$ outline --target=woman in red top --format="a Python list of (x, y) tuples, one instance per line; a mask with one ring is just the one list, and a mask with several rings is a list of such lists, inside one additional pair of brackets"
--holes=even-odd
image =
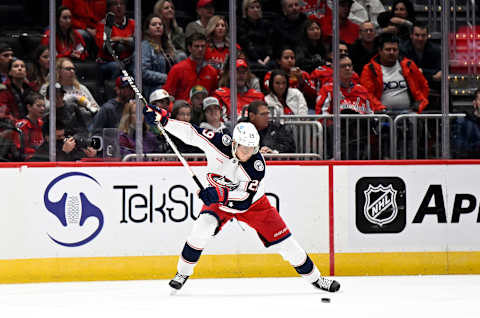
[[(315, 105), (315, 101), (317, 94), (314, 84), (311, 80), (309, 73), (303, 70), (296, 66), (296, 54), (292, 49), (287, 47), (282, 50), (279, 57), (277, 61), (278, 65), (278, 68), (282, 70), (288, 74), (289, 83), (289, 87), (296, 88), (301, 91), (307, 101), (309, 108), (314, 109)], [(264, 86), (266, 91), (269, 92), (269, 82), (271, 75), (271, 70), (264, 76)]]
[[(56, 42), (57, 58), (64, 57), (69, 57), (73, 59), (85, 60), (87, 56), (86, 46), (83, 38), (78, 31), (74, 30), (72, 26), (72, 13), (67, 7), (61, 6), (57, 9), (56, 18)], [(41, 44), (48, 46), (50, 34), (50, 30), (45, 31), (45, 37), (42, 39)]]
[(209, 21), (206, 28), (207, 46), (205, 56), (205, 60), (211, 65), (218, 70), (222, 70), (224, 63), (226, 59), (229, 54), (230, 40), (228, 37), (228, 26), (226, 21), (224, 17), (220, 16), (213, 16)]

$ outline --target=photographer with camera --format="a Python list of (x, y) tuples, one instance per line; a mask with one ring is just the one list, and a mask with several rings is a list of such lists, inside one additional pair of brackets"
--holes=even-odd
[[(56, 145), (56, 161), (77, 161), (85, 157), (92, 158), (96, 157), (97, 151), (91, 146), (95, 146), (95, 142), (90, 138), (83, 137), (83, 135), (65, 136), (65, 124), (61, 121), (57, 120), (56, 125), (55, 139)], [(38, 162), (49, 161), (49, 124), (47, 120), (42, 128), (43, 135), (45, 140), (34, 155), (29, 161), (34, 161)]]

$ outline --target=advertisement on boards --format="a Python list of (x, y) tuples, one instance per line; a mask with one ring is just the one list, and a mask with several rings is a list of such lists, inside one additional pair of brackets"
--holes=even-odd
[[(139, 167), (27, 168), (13, 169), (7, 178), (6, 169), (0, 170), (3, 179), (13, 185), (9, 191), (25, 193), (21, 200), (6, 199), (5, 209), (15, 210), (8, 223), (4, 223), (1, 229), (5, 236), (13, 238), (3, 248), (2, 259), (61, 257), (141, 256), (150, 255), (178, 255), (190, 232), (193, 222), (197, 217), (202, 204), (197, 195), (198, 188), (183, 167)], [(305, 249), (311, 252), (328, 253), (328, 169), (324, 167), (292, 166), (271, 166), (266, 177), (266, 193), (272, 205), (276, 206), (289, 227)], [(237, 221), (229, 222), (205, 250), (204, 254), (273, 253), (264, 247), (254, 230)], [(205, 174), (205, 167), (193, 167), (199, 177)], [(286, 182), (285, 175), (293, 176)], [(312, 180), (311, 184), (304, 180)]]
[(463, 251), (480, 250), (480, 241), (477, 234), (480, 229), (480, 210), (479, 206), (480, 192), (478, 185), (480, 178), (480, 171), (469, 165), (396, 165), (391, 166), (335, 166), (335, 224), (336, 252), (371, 252), (444, 251), (448, 250)]

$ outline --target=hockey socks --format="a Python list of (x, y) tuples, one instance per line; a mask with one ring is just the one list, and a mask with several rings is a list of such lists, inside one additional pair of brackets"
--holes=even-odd
[(203, 250), (192, 246), (187, 241), (185, 244), (181, 254), (181, 257), (178, 263), (177, 269), (180, 274), (189, 276), (193, 274), (193, 270), (200, 257)]

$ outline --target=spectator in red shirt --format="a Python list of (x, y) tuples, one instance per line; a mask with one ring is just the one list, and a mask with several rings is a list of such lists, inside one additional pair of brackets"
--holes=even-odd
[[(340, 88), (339, 113), (344, 114), (373, 114), (373, 112), (383, 110), (385, 107), (379, 103), (376, 104), (371, 100), (370, 95), (366, 88), (359, 84), (356, 84), (353, 80), (353, 74), (354, 74), (352, 61), (348, 55), (341, 54), (339, 60), (340, 72), (339, 70)], [(369, 137), (373, 135), (372, 127), (375, 125), (368, 126), (368, 119), (362, 119), (358, 121), (356, 119), (350, 120), (342, 117), (341, 133), (342, 159), (367, 159), (366, 145)], [(333, 83), (328, 82), (320, 90), (316, 108), (316, 114), (328, 115), (333, 113)], [(327, 124), (328, 129), (332, 129), (332, 121), (328, 121)], [(329, 130), (327, 136), (333, 135)], [(370, 134), (367, 133), (370, 129)], [(328, 142), (329, 146), (332, 143)]]
[[(246, 61), (242, 59), (236, 59), (237, 79), (237, 103), (236, 108), (237, 112), (237, 116), (241, 116), (243, 108), (255, 100), (263, 100), (264, 96), (262, 93), (248, 86), (248, 81), (250, 72)], [(224, 121), (231, 120), (231, 108), (230, 89), (229, 72), (223, 72), (220, 82), (225, 84), (214, 92), (214, 96), (218, 99), (222, 107)]]
[(72, 27), (77, 30), (83, 38), (85, 42), (90, 56), (95, 57), (97, 56), (98, 48), (95, 42), (97, 23), (105, 17), (106, 11), (106, 0), (63, 0), (61, 4), (71, 10), (72, 16)]
[(7, 115), (11, 115), (15, 119), (20, 119), (26, 115), (26, 111), (25, 98), (29, 93), (33, 91), (27, 80), (26, 73), (26, 67), (24, 61), (19, 59), (17, 59), (10, 63), (7, 80), (2, 84), (0, 84), (0, 106), (7, 105)]
[(42, 118), (45, 112), (45, 103), (44, 98), (40, 93), (32, 92), (25, 97), (25, 102), (28, 113), (24, 118), (16, 122), (16, 127), (22, 131), (23, 135), (23, 144), (22, 144), (20, 135), (16, 133), (15, 142), (17, 147), (21, 152), (22, 150), (26, 160), (29, 160), (44, 141), (43, 138), (42, 129), (43, 123)]
[[(348, 19), (353, 0), (339, 0), (339, 19), (340, 35), (340, 39), (344, 41), (350, 45), (354, 43), (359, 37), (359, 26)], [(319, 19), (322, 28), (322, 32), (324, 40), (324, 45), (331, 47), (332, 27), (332, 11), (327, 5), (326, 13), (323, 17)]]
[[(56, 16), (56, 42), (57, 58), (63, 57), (67, 57), (84, 61), (87, 56), (86, 45), (82, 37), (79, 32), (73, 29), (72, 24), (72, 14), (69, 8), (61, 6), (57, 9)], [(50, 34), (50, 30), (47, 30), (44, 37), (40, 43), (48, 47)]]
[(228, 25), (225, 18), (221, 16), (215, 15), (209, 21), (206, 28), (207, 46), (205, 55), (205, 59), (207, 62), (218, 70), (222, 70), (225, 61), (229, 53), (230, 41), (228, 37)]
[[(135, 26), (135, 21), (126, 17), (126, 0), (107, 0), (107, 10), (115, 14), (114, 24), (112, 28), (111, 37), (112, 46), (119, 58), (124, 64), (126, 68), (130, 68), (132, 63), (131, 59), (134, 49), (134, 40), (133, 38)], [(99, 86), (103, 86), (104, 79), (111, 80), (115, 79), (120, 75), (121, 71), (118, 63), (113, 62), (113, 58), (106, 48), (104, 41), (106, 37), (105, 30), (105, 21), (102, 21), (97, 24), (96, 42), (99, 49), (97, 61), (99, 64)]]
[(168, 74), (166, 83), (164, 84), (163, 89), (167, 90), (176, 100), (188, 100), (191, 88), (196, 85), (202, 85), (209, 93), (210, 96), (217, 87), (218, 83), (218, 73), (216, 69), (205, 62), (206, 39), (205, 35), (199, 33), (195, 33), (186, 39), (186, 44), (190, 54), (188, 58), (174, 65)]

